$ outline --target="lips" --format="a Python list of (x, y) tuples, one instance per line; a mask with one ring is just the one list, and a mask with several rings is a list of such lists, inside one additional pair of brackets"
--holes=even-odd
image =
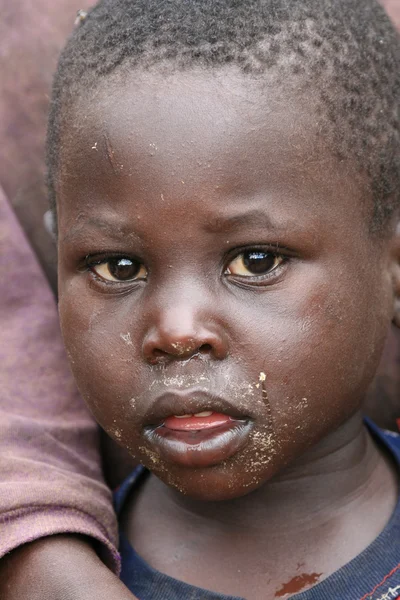
[(242, 414), (228, 401), (220, 397), (210, 395), (202, 391), (187, 390), (164, 394), (156, 399), (145, 416), (144, 436), (148, 444), (166, 461), (182, 467), (197, 468), (206, 468), (222, 462), (230, 458), (246, 445), (252, 428), (252, 420), (247, 416)]

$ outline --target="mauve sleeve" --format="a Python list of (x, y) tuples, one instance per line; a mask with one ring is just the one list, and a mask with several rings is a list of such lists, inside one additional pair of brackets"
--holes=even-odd
[(104, 482), (100, 463), (98, 429), (77, 392), (67, 365), (59, 330), (57, 312), (53, 297), (43, 274), (3, 192), (0, 187), (0, 557), (23, 544), (45, 536), (63, 533), (83, 534), (93, 539), (102, 558), (116, 572), (120, 571), (117, 549), (117, 527), (110, 490)]

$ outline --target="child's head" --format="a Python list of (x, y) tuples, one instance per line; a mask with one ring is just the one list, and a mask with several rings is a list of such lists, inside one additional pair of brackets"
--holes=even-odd
[(79, 26), (64, 51), (56, 78), (49, 132), (49, 188), (58, 211), (60, 310), (64, 338), (80, 390), (102, 426), (169, 485), (202, 498), (227, 498), (241, 495), (261, 485), (325, 436), (351, 436), (353, 414), (357, 413), (378, 363), (387, 330), (395, 312), (395, 298), (400, 279), (395, 229), (400, 183), (399, 114), (400, 51), (397, 36), (379, 6), (368, 0), (216, 0), (111, 0), (100, 3)]

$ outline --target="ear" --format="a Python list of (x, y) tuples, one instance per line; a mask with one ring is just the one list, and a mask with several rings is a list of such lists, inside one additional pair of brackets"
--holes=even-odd
[(56, 233), (55, 220), (54, 216), (53, 211), (49, 210), (47, 210), (43, 217), (44, 227), (51, 237), (53, 241), (56, 241)]
[(392, 272), (393, 298), (393, 324), (400, 329), (400, 221), (398, 221), (395, 230), (392, 240), (392, 250), (391, 254)]

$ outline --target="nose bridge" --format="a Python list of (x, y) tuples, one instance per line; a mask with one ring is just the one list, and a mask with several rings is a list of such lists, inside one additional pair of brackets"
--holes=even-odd
[(163, 286), (154, 292), (149, 303), (147, 330), (144, 337), (143, 348), (143, 354), (147, 360), (153, 361), (161, 357), (187, 358), (200, 352), (210, 354), (217, 358), (223, 358), (227, 351), (226, 337), (215, 311), (216, 305), (207, 290), (202, 288), (188, 277), (183, 283), (181, 279)]
[(175, 272), (171, 268), (172, 273), (167, 273), (158, 284), (156, 289), (150, 291), (152, 305), (153, 304), (154, 315), (157, 320), (168, 322), (170, 319), (174, 321), (176, 316), (180, 317), (178, 320), (188, 325), (191, 320), (194, 320), (206, 312), (209, 301), (208, 299), (209, 293), (204, 287), (201, 279), (187, 269)]

